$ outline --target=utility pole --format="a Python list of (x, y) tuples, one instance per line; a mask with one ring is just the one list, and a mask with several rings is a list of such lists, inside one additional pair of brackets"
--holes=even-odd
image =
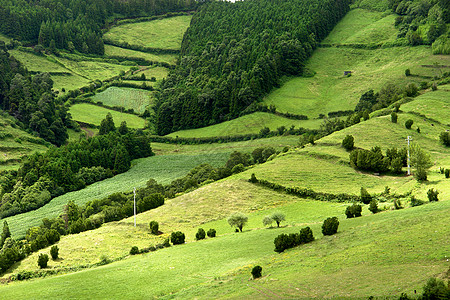
[(412, 141), (412, 137), (408, 135), (406, 140), (408, 145), (407, 152), (407, 169), (408, 167), (407, 174), (408, 176), (411, 175), (411, 171), (410, 160), (411, 162), (410, 155), (410, 142)]
[(135, 186), (133, 190), (134, 196), (134, 227), (136, 227), (136, 199), (135, 201), (136, 195), (136, 189)]

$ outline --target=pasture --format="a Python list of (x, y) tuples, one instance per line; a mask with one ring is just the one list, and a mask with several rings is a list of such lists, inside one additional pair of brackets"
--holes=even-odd
[(133, 88), (129, 88), (115, 87), (113, 86), (108, 88), (102, 92), (95, 95), (91, 98), (95, 102), (101, 102), (105, 105), (113, 107), (114, 106), (118, 106), (122, 107), (126, 109), (132, 109), (138, 113), (143, 113), (148, 106), (152, 103), (153, 96), (153, 92), (145, 90)]
[(69, 110), (72, 116), (73, 120), (95, 125), (99, 126), (102, 120), (106, 117), (107, 113), (111, 113), (117, 128), (124, 121), (126, 121), (128, 127), (133, 128), (139, 128), (143, 129), (146, 125), (146, 121), (144, 119), (132, 114), (123, 113), (98, 106), (92, 104), (84, 103), (76, 104), (71, 106)]
[(111, 28), (104, 36), (106, 38), (114, 41), (123, 42), (129, 43), (127, 44), (162, 49), (171, 49), (175, 50), (180, 49), (183, 35), (190, 23), (192, 16), (183, 15), (174, 17), (167, 18), (145, 22), (126, 24)]
[(137, 57), (145, 59), (149, 61), (162, 62), (171, 64), (175, 64), (178, 55), (170, 54), (157, 54), (147, 53), (139, 51), (117, 47), (110, 45), (105, 45), (105, 56), (124, 56), (132, 58)]

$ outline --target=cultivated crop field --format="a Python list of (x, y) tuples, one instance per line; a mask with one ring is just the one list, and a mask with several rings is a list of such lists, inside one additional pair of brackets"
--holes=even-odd
[(105, 105), (110, 106), (118, 106), (123, 107), (126, 109), (132, 109), (138, 113), (143, 113), (148, 105), (152, 104), (153, 92), (145, 90), (133, 88), (113, 87), (108, 88), (104, 91), (93, 96), (92, 99), (95, 102), (101, 102)]
[(176, 58), (177, 60), (177, 55), (171, 54), (157, 54), (147, 53), (139, 51), (117, 47), (110, 45), (105, 45), (105, 56), (126, 56), (131, 58), (135, 57), (139, 57), (148, 60), (148, 61), (163, 62), (171, 64), (175, 64)]
[(183, 35), (190, 23), (192, 16), (182, 15), (184, 16), (178, 16), (145, 22), (126, 24), (111, 28), (104, 36), (106, 38), (115, 41), (122, 42), (126, 42), (132, 45), (163, 49), (178, 49), (180, 48)]
[(123, 113), (98, 106), (90, 104), (84, 103), (79, 104), (71, 105), (69, 112), (71, 113), (73, 120), (95, 125), (99, 126), (101, 122), (105, 118), (108, 113), (111, 113), (115, 123), (117, 128), (123, 121), (127, 121), (127, 126), (131, 128), (145, 128), (145, 120), (135, 115), (131, 114)]
[(296, 128), (302, 127), (310, 129), (318, 129), (324, 120), (319, 119), (303, 120), (294, 120), (268, 113), (261, 112), (257, 112), (252, 114), (243, 116), (239, 118), (203, 128), (178, 131), (170, 134), (167, 136), (176, 137), (176, 136), (189, 138), (194, 137), (203, 137), (226, 136), (249, 134), (257, 134), (262, 128), (267, 127), (272, 131), (274, 131), (279, 127), (284, 126), (288, 130), (292, 125)]

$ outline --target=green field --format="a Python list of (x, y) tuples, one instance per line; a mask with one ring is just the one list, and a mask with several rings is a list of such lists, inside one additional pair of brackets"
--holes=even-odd
[(105, 45), (105, 56), (126, 56), (131, 58), (135, 57), (139, 57), (148, 60), (148, 61), (163, 62), (171, 64), (175, 64), (176, 60), (178, 56), (173, 54), (156, 54), (148, 53), (126, 49), (109, 45)]
[(104, 36), (106, 38), (115, 41), (122, 42), (126, 42), (132, 45), (163, 49), (180, 49), (182, 39), (183, 35), (190, 23), (192, 16), (183, 15), (169, 18), (145, 22), (126, 24), (111, 28)]
[[(146, 79), (150, 79), (154, 76), (156, 78), (157, 82), (167, 77), (169, 71), (167, 68), (155, 66), (157, 67), (143, 67), (138, 71), (133, 73), (134, 76), (140, 76), (145, 73)], [(150, 84), (153, 82), (148, 82), (146, 83)]]
[(147, 107), (152, 103), (153, 95), (154, 92), (140, 89), (132, 88), (110, 87), (104, 91), (93, 96), (92, 99), (95, 102), (101, 102), (105, 105), (110, 106), (118, 106), (123, 107), (126, 109), (132, 109), (138, 113), (143, 113)]
[(95, 125), (99, 126), (102, 120), (106, 117), (107, 113), (111, 113), (117, 128), (123, 121), (127, 121), (127, 126), (131, 128), (145, 128), (145, 120), (135, 115), (131, 114), (123, 113), (94, 105), (85, 103), (77, 104), (71, 106), (69, 111), (72, 116), (73, 120)]
[(258, 112), (218, 124), (202, 128), (196, 129), (178, 131), (167, 135), (173, 137), (177, 136), (186, 138), (197, 137), (231, 136), (235, 135), (256, 134), (263, 128), (268, 127), (271, 131), (275, 131), (278, 127), (285, 126), (288, 130), (292, 125), (297, 128), (302, 127), (310, 129), (318, 129), (324, 120), (319, 119), (305, 120), (294, 120), (268, 113), (261, 112)]

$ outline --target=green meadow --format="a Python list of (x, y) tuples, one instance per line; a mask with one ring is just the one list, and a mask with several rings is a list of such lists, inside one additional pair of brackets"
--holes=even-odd
[(261, 112), (257, 112), (252, 114), (243, 116), (239, 118), (203, 128), (178, 131), (167, 135), (173, 137), (177, 136), (186, 138), (197, 137), (231, 136), (235, 135), (256, 134), (263, 128), (268, 127), (272, 132), (283, 126), (288, 130), (292, 125), (296, 128), (302, 127), (310, 129), (318, 129), (324, 120), (319, 119), (303, 120), (294, 120), (268, 113)]
[(168, 63), (170, 64), (174, 64), (177, 58), (177, 55), (169, 54), (156, 54), (148, 53), (117, 47), (110, 45), (105, 45), (105, 56), (126, 56), (131, 58), (136, 57), (145, 59), (149, 61), (162, 62)]
[(105, 105), (110, 106), (118, 106), (123, 107), (126, 109), (132, 109), (138, 113), (143, 113), (147, 107), (152, 103), (153, 96), (153, 92), (145, 90), (133, 88), (113, 87), (108, 88), (102, 92), (95, 95), (91, 98), (95, 102), (101, 102)]
[(183, 35), (190, 23), (192, 16), (182, 15), (184, 16), (179, 16), (144, 22), (125, 24), (111, 28), (104, 36), (106, 38), (115, 41), (122, 42), (126, 42), (132, 45), (163, 49), (178, 49), (180, 48)]
[(98, 106), (92, 104), (82, 103), (80, 104), (76, 104), (71, 106), (69, 112), (71, 113), (73, 120), (98, 126), (108, 113), (112, 113), (111, 114), (115, 122), (117, 128), (124, 120), (129, 128), (145, 128), (145, 121), (144, 119), (132, 114), (123, 113)]

